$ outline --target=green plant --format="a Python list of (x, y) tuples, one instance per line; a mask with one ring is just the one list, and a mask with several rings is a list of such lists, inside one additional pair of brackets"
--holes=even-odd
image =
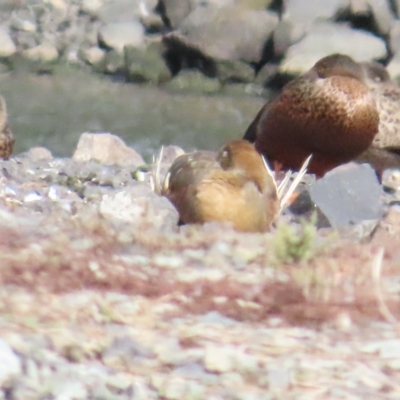
[(309, 221), (303, 220), (300, 225), (295, 226), (294, 224), (284, 223), (279, 225), (273, 240), (276, 260), (280, 263), (286, 263), (302, 261), (310, 259), (314, 253), (314, 240), (316, 236), (316, 216), (314, 215)]

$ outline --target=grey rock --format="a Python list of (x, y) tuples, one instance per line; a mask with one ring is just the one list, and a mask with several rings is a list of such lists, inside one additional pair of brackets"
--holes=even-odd
[(130, 22), (118, 22), (107, 24), (100, 28), (98, 34), (98, 39), (100, 44), (110, 49), (113, 49), (122, 53), (124, 46), (129, 45), (139, 47), (143, 45), (144, 39), (144, 29), (139, 21), (132, 21)]
[(90, 160), (96, 160), (101, 163), (108, 165), (133, 166), (139, 166), (145, 164), (145, 163), (141, 156), (133, 149), (127, 146), (118, 136), (107, 133), (83, 133), (80, 138), (73, 156), (73, 160), (82, 162)]
[(169, 26), (173, 28), (177, 28), (184, 19), (188, 16), (195, 6), (195, 0), (160, 0), (161, 7), (160, 8), (164, 11), (163, 16), (167, 21)]
[(250, 62), (260, 62), (263, 57), (264, 47), (271, 35), (278, 22), (278, 16), (267, 11), (259, 11), (247, 9), (236, 6), (222, 8), (214, 7), (200, 7), (194, 10), (179, 26), (179, 31), (185, 41), (208, 56), (218, 60), (240, 60)]
[(383, 206), (381, 201), (381, 197), (383, 193), (382, 188), (379, 183), (375, 172), (371, 166), (367, 164), (358, 165), (354, 163), (350, 163), (338, 167), (329, 172), (322, 178), (313, 184), (310, 189), (311, 198), (326, 216), (333, 227), (343, 227), (347, 225), (360, 223), (366, 220), (370, 220), (379, 219), (383, 213)]
[(206, 8), (210, 7), (219, 8), (223, 8), (228, 6), (232, 6), (238, 3), (243, 3), (243, 1), (238, 2), (234, 0), (160, 0), (160, 9), (163, 13), (162, 14), (163, 19), (165, 19), (168, 25), (173, 28), (178, 28), (183, 20), (192, 12), (199, 8)]
[(2, 387), (9, 383), (15, 376), (21, 373), (21, 361), (6, 342), (0, 339), (0, 361), (1, 359), (0, 368), (0, 387)]
[(314, 0), (311, 2), (307, 0), (284, 0), (284, 13), (283, 18), (287, 17), (296, 24), (301, 24), (304, 26), (310, 25), (317, 20), (328, 20), (332, 19), (342, 10), (348, 7), (348, 0), (334, 0), (329, 2), (322, 0)]
[(124, 51), (124, 63), (127, 81), (138, 82), (150, 82), (154, 84), (158, 84), (166, 82), (171, 79), (172, 75), (162, 55), (163, 47), (161, 43), (153, 43), (142, 50), (132, 46), (125, 46)]
[(12, 39), (11, 38), (10, 33), (8, 27), (4, 25), (0, 25), (0, 57), (3, 58), (11, 56), (16, 52), (16, 48), (14, 43)]
[(357, 61), (369, 61), (377, 59), (382, 59), (386, 57), (386, 47), (384, 41), (369, 33), (354, 29), (346, 25), (325, 22), (314, 24), (309, 33), (299, 42), (293, 45), (289, 48), (285, 57), (281, 64), (279, 69), (281, 73), (296, 74), (304, 73), (308, 70), (320, 59), (333, 53), (341, 53), (350, 55)]

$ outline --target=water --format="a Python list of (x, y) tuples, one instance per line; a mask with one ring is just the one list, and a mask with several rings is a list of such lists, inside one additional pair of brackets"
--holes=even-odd
[(133, 147), (147, 158), (163, 144), (177, 144), (186, 150), (199, 149), (216, 149), (224, 142), (233, 138), (240, 138), (265, 101), (261, 98), (247, 95), (235, 96), (222, 95), (208, 96), (192, 94), (171, 93), (161, 88), (112, 82), (106, 78), (73, 70), (63, 70), (52, 76), (36, 76), (20, 73), (5, 74), (0, 77), (1, 93), (6, 98), (9, 114), (9, 122), (16, 138), (15, 153), (24, 151), (34, 146), (45, 146), (56, 156), (71, 156), (81, 132), (112, 132), (123, 138), (127, 144)]

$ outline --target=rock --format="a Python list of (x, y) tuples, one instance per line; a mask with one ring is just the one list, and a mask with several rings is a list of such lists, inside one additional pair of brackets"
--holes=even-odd
[(146, 33), (163, 33), (165, 30), (165, 26), (163, 21), (160, 15), (152, 13), (148, 15), (140, 17), (140, 21), (144, 27), (146, 31)]
[(400, 339), (392, 339), (390, 340), (379, 340), (368, 342), (363, 344), (360, 350), (365, 353), (374, 354), (379, 354), (379, 356), (383, 358), (396, 359), (400, 358)]
[(139, 166), (145, 164), (145, 163), (141, 156), (133, 149), (127, 146), (118, 136), (107, 133), (83, 133), (80, 138), (73, 156), (73, 160), (78, 161), (87, 161), (92, 159), (105, 164), (110, 165), (114, 164), (122, 166)]
[(34, 147), (23, 153), (18, 156), (19, 157), (26, 157), (31, 162), (35, 162), (43, 160), (50, 160), (53, 158), (52, 154), (47, 148), (41, 147)]
[(268, 8), (271, 4), (273, 0), (236, 0), (236, 4), (237, 4), (245, 8), (256, 10), (264, 10)]
[(270, 81), (277, 75), (279, 67), (277, 64), (267, 63), (257, 72), (256, 79), (255, 77), (254, 83), (260, 85), (264, 87), (267, 86)]
[(157, 0), (133, 0), (115, 0), (107, 1), (101, 0), (102, 4), (100, 9), (98, 13), (99, 18), (106, 23), (123, 22), (130, 22), (134, 20), (138, 20), (140, 17), (144, 17), (150, 14), (155, 8), (157, 4)]
[(333, 53), (340, 53), (347, 54), (357, 61), (369, 61), (379, 59), (383, 59), (387, 56), (385, 43), (382, 39), (378, 38), (370, 33), (359, 30), (353, 29), (345, 25), (324, 22), (314, 24), (309, 33), (299, 42), (289, 47), (285, 57), (280, 66), (279, 72), (289, 74), (300, 74), (305, 72), (311, 68), (318, 60)]
[(287, 50), (291, 45), (297, 42), (304, 37), (307, 32), (308, 27), (301, 24), (297, 24), (291, 19), (286, 18), (281, 20), (277, 26), (273, 33), (273, 38), (274, 54), (278, 56), (282, 56)]
[(55, 62), (58, 58), (58, 52), (56, 47), (50, 44), (44, 43), (37, 46), (23, 51), (21, 55), (30, 61), (49, 63)]
[(221, 89), (221, 84), (218, 80), (213, 78), (209, 78), (205, 76), (200, 72), (195, 70), (182, 70), (181, 72), (165, 85), (165, 87), (174, 91), (185, 91), (197, 93), (208, 94), (219, 92)]
[(215, 7), (200, 7), (196, 9), (180, 24), (179, 29), (182, 36), (182, 40), (193, 47), (199, 50), (207, 56), (219, 60), (239, 60), (258, 63), (263, 59), (265, 45), (278, 23), (278, 17), (274, 14), (267, 11), (257, 11), (234, 6), (221, 8)]
[(119, 22), (107, 24), (100, 28), (98, 34), (98, 38), (100, 45), (105, 47), (109, 49), (113, 49), (121, 53), (122, 53), (124, 46), (129, 45), (133, 46), (138, 47), (142, 46), (144, 41), (144, 29), (139, 21), (134, 21), (130, 22)]
[(99, 15), (101, 7), (102, 7), (103, 3), (101, 0), (82, 0), (80, 7), (80, 12), (85, 13), (94, 17), (96, 17)]
[(173, 161), (179, 156), (185, 153), (183, 149), (177, 146), (172, 145), (168, 145), (163, 147), (162, 157), (161, 162), (163, 164), (172, 164)]
[(231, 371), (234, 367), (234, 349), (230, 347), (226, 346), (222, 346), (208, 345), (205, 350), (204, 361), (204, 365), (207, 370), (214, 372), (222, 373)]
[(386, 0), (369, 0), (368, 5), (374, 21), (375, 27), (380, 35), (386, 35), (388, 34), (392, 24), (396, 20), (390, 8), (389, 2)]
[(176, 230), (178, 222), (178, 213), (172, 204), (166, 198), (156, 195), (145, 183), (137, 183), (136, 185), (121, 191), (115, 193), (111, 195), (104, 195), (100, 203), (99, 210), (103, 216), (123, 221), (138, 226), (146, 224), (159, 230)]
[(392, 24), (389, 34), (389, 47), (391, 51), (394, 55), (387, 67), (389, 73), (393, 79), (400, 77), (400, 21), (396, 19)]
[(11, 380), (17, 375), (21, 373), (21, 361), (6, 342), (0, 339), (0, 361), (1, 359), (0, 368), (0, 387), (3, 387), (10, 383)]
[(114, 50), (113, 50), (106, 52), (103, 61), (99, 64), (97, 65), (96, 69), (99, 68), (101, 72), (108, 74), (118, 74), (123, 72), (124, 68), (124, 58), (122, 53), (118, 51)]
[(16, 47), (12, 39), (11, 38), (9, 30), (5, 25), (0, 25), (0, 58), (4, 58), (8, 57), (12, 55), (16, 52)]
[(314, 0), (311, 2), (307, 0), (284, 0), (284, 13), (283, 18), (289, 18), (295, 24), (300, 24), (304, 26), (309, 26), (317, 20), (330, 20), (335, 18), (337, 14), (348, 6), (348, 0), (334, 0), (328, 2), (324, 0)]
[(350, 163), (338, 167), (328, 172), (325, 176), (314, 183), (310, 188), (310, 194), (312, 199), (325, 215), (328, 219), (331, 225), (336, 228), (358, 223), (368, 220), (378, 219), (382, 217), (383, 211), (383, 206), (381, 202), (381, 198), (383, 191), (379, 183), (374, 170), (370, 165), (366, 164), (359, 165), (354, 163)]
[(255, 77), (255, 72), (253, 68), (248, 64), (241, 61), (219, 61), (216, 63), (217, 69), (217, 75), (219, 80), (223, 83), (244, 83), (253, 82)]
[(184, 19), (199, 8), (223, 8), (237, 5), (244, 9), (261, 10), (265, 10), (271, 2), (270, 0), (160, 0), (157, 9), (161, 14), (168, 27), (176, 29), (179, 28)]
[(105, 57), (105, 51), (96, 46), (94, 46), (89, 48), (80, 50), (79, 55), (81, 59), (90, 65), (95, 66), (97, 66), (102, 65)]
[(63, 11), (67, 9), (67, 5), (65, 1), (63, 0), (46, 0), (45, 2), (50, 6), (58, 10)]
[(139, 364), (141, 358), (154, 358), (155, 354), (149, 349), (132, 339), (128, 336), (116, 337), (109, 347), (104, 351), (102, 355), (102, 359), (103, 363), (109, 367), (117, 369), (125, 367), (130, 365), (134, 366)]
[(36, 25), (34, 22), (16, 17), (14, 17), (11, 22), (11, 28), (17, 30), (31, 33), (36, 31)]
[(54, 390), (53, 388), (52, 393), (55, 399), (78, 400), (83, 400), (87, 399), (89, 394), (87, 389), (84, 383), (77, 380), (68, 380), (68, 379), (55, 385)]
[(399, 53), (400, 51), (400, 41), (399, 43), (400, 37), (400, 20), (395, 20), (391, 25), (389, 33), (389, 47), (391, 51), (395, 54)]
[(133, 82), (150, 82), (154, 84), (158, 84), (166, 82), (171, 79), (172, 75), (162, 55), (162, 43), (153, 43), (145, 49), (141, 49), (131, 46), (125, 46), (124, 51), (124, 61), (126, 80)]
[(383, 172), (382, 177), (382, 184), (385, 189), (385, 190), (393, 192), (399, 192), (400, 190), (400, 170), (398, 169), (388, 169)]
[(341, 13), (348, 5), (348, 0), (335, 0), (328, 3), (323, 0), (315, 0), (311, 3), (306, 0), (286, 0), (284, 3), (284, 12), (278, 25), (273, 34), (274, 54), (281, 57), (291, 45), (300, 41), (310, 30), (313, 24), (317, 21), (327, 21), (335, 19), (337, 15)]
[(188, 16), (191, 11), (193, 7), (193, 1), (189, 0), (160, 0), (159, 3), (160, 4), (159, 8), (165, 21), (170, 28), (177, 28), (182, 21)]
[(397, 53), (396, 53), (390, 62), (387, 67), (387, 70), (392, 78), (392, 79), (397, 80), (399, 79), (400, 75), (400, 52), (399, 52)]

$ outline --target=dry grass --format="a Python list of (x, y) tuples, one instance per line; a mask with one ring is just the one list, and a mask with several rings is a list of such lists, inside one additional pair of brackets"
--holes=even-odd
[[(323, 252), (306, 261), (287, 263), (275, 269), (276, 274), (264, 274), (265, 269), (272, 270), (273, 243), (272, 235), (248, 235), (221, 228), (209, 229), (194, 227), (177, 234), (162, 235), (144, 227), (134, 231), (114, 227), (106, 221), (92, 215), (85, 218), (48, 220), (37, 224), (22, 222), (18, 225), (9, 226), (3, 225), (0, 229), (0, 251), (2, 255), (0, 281), (2, 285), (14, 285), (39, 293), (57, 293), (88, 289), (99, 291), (115, 291), (159, 299), (166, 297), (176, 305), (174, 315), (181, 313), (204, 313), (215, 310), (238, 320), (261, 321), (272, 315), (279, 315), (291, 323), (308, 324), (334, 320), (345, 313), (352, 320), (361, 321), (367, 318), (384, 318), (395, 324), (400, 316), (400, 305), (398, 293), (386, 293), (385, 286), (392, 278), (399, 276), (397, 261), (399, 257), (398, 239), (382, 231), (370, 243), (356, 244), (339, 239), (325, 248)], [(258, 244), (259, 250), (248, 256), (245, 268), (235, 269), (234, 251), (246, 252), (249, 239)], [(212, 278), (201, 275), (193, 279), (182, 279), (182, 273), (190, 275), (200, 267), (207, 271), (223, 271), (222, 277)], [(203, 255), (196, 261), (186, 255), (187, 251), (200, 251)], [(215, 249), (215, 243), (222, 243), (230, 250), (220, 254)], [(179, 263), (171, 267), (170, 259)], [(246, 279), (255, 275), (257, 279)], [(211, 253), (211, 261), (206, 258)]]

